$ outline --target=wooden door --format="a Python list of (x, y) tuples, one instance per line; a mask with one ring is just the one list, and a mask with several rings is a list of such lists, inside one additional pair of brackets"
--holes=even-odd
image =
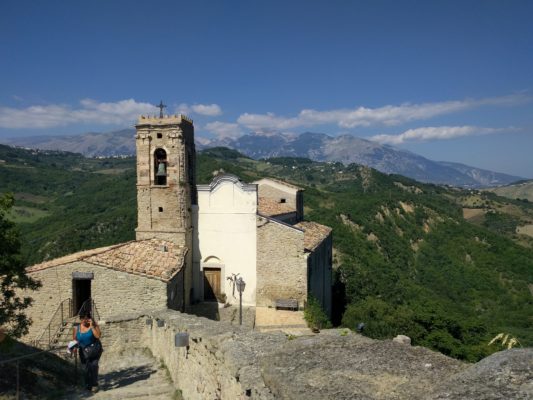
[(216, 268), (204, 268), (204, 300), (216, 300), (221, 293), (221, 273), (220, 269)]

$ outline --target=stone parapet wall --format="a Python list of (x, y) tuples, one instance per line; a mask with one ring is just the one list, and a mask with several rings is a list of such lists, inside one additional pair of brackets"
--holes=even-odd
[[(102, 338), (104, 349), (103, 357), (118, 357), (129, 350), (146, 348), (165, 365), (176, 388), (181, 390), (184, 398), (189, 400), (202, 399), (226, 399), (231, 400), (252, 398), (262, 400), (269, 400), (275, 398), (262, 380), (258, 358), (264, 351), (272, 352), (288, 340), (284, 334), (261, 334), (224, 323), (201, 318), (171, 310), (160, 310), (114, 317), (101, 322)], [(177, 332), (187, 332), (190, 336), (188, 349), (175, 347), (174, 338)], [(162, 321), (163, 326), (158, 326), (157, 320)], [(146, 325), (147, 320), (152, 323)]]
[(256, 306), (273, 306), (276, 299), (295, 299), (299, 301), (299, 306), (303, 307), (307, 299), (307, 255), (304, 251), (304, 233), (299, 230), (285, 224), (261, 217), (257, 217), (257, 283)]

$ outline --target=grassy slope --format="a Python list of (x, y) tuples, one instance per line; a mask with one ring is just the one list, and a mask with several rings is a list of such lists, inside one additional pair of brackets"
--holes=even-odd
[(507, 197), (511, 199), (526, 199), (531, 202), (533, 202), (533, 180), (528, 180), (530, 181), (526, 181), (510, 185), (495, 188), (487, 189), (487, 190), (495, 193), (500, 196)]
[[(416, 344), (423, 344), (459, 358), (475, 360), (497, 349), (485, 345), (491, 337), (502, 331), (514, 335), (525, 345), (533, 345), (533, 304), (527, 284), (533, 282), (533, 254), (530, 249), (516, 244), (505, 231), (468, 223), (462, 218), (462, 207), (473, 193), (423, 184), (398, 176), (387, 176), (368, 168), (353, 165), (345, 167), (340, 164), (315, 163), (308, 160), (283, 158), (255, 162), (229, 150), (217, 149), (198, 155), (198, 183), (208, 183), (215, 170), (237, 174), (247, 182), (262, 176), (276, 176), (305, 187), (306, 217), (333, 227), (336, 264), (335, 306), (338, 311), (337, 320), (352, 328), (364, 320), (368, 336), (388, 337), (401, 333), (410, 335)], [(89, 160), (69, 154), (34, 155), (18, 149), (8, 162), (0, 165), (1, 191), (8, 189), (16, 192), (19, 206), (42, 210), (49, 214), (31, 223), (21, 224), (27, 261), (31, 263), (88, 248), (130, 240), (135, 236), (135, 185), (134, 160)], [(510, 202), (526, 215), (530, 205)], [(491, 206), (505, 201), (491, 194)], [(14, 152), (0, 147), (0, 160), (9, 158), (2, 151)], [(117, 174), (99, 174), (103, 170), (122, 170)]]

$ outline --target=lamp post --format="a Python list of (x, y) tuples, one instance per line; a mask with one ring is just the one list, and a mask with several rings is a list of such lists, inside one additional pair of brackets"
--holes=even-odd
[(240, 300), (239, 315), (239, 324), (242, 325), (242, 294), (245, 288), (245, 284), (246, 285), (242, 278), (243, 277), (239, 277), (236, 282), (237, 289), (239, 293)]

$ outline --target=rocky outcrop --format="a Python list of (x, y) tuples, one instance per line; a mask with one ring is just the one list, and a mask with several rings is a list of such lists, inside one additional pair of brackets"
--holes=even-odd
[(465, 370), (451, 377), (435, 389), (432, 398), (437, 399), (475, 400), (480, 399), (488, 400), (511, 399), (533, 399), (533, 348), (512, 349), (496, 353), (471, 366)]

